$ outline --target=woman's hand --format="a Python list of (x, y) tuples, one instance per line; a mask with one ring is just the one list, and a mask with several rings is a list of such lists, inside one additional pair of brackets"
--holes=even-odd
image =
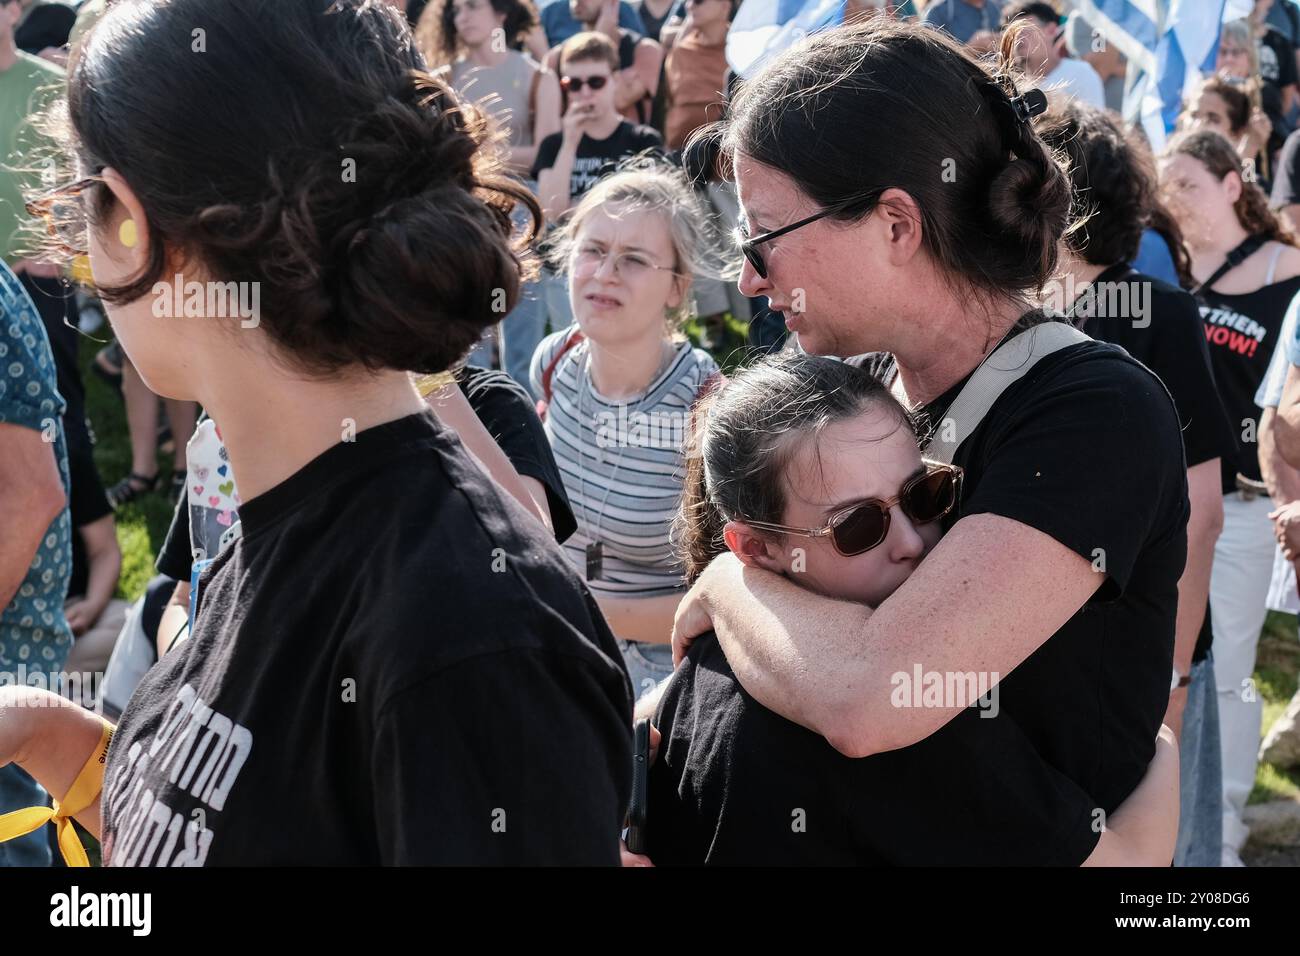
[(673, 667), (680, 665), (694, 639), (713, 628), (713, 623), (707, 600), (710, 589), (715, 587), (733, 585), (743, 569), (742, 563), (730, 552), (725, 552), (713, 560), (681, 601), (675, 615), (672, 635)]

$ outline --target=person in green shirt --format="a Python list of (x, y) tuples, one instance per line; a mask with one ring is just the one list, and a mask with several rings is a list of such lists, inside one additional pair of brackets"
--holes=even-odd
[(29, 170), (35, 163), (34, 149), (40, 137), (29, 118), (47, 107), (63, 86), (65, 75), (63, 69), (48, 61), (23, 52), (17, 48), (14, 37), (15, 30), (24, 13), (24, 5), (18, 0), (3, 0), (0, 4), (0, 254), (21, 278), (58, 278), (59, 267), (33, 261), (33, 235), (23, 235), (19, 225), (28, 219), (24, 206), (26, 190), (39, 185), (39, 177)]

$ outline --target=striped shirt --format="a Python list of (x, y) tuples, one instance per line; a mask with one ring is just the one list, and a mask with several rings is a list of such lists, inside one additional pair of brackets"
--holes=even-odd
[[(579, 528), (563, 545), (580, 572), (585, 574), (587, 546), (596, 540), (602, 543), (601, 577), (588, 583), (593, 591), (622, 596), (651, 597), (671, 593), (684, 587), (682, 567), (673, 550), (669, 532), (680, 503), (685, 475), (683, 444), (690, 426), (691, 409), (705, 381), (719, 369), (710, 355), (686, 342), (679, 345), (668, 367), (653, 381), (643, 396), (626, 402), (608, 400), (593, 387), (590, 376), (588, 344), (584, 340), (565, 353), (554, 369), (545, 427)], [(575, 329), (571, 327), (544, 338), (534, 356), (531, 373), (535, 394), (542, 394), (541, 376)]]

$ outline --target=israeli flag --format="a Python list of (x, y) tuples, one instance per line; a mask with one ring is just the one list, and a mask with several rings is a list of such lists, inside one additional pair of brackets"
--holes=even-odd
[(788, 48), (810, 33), (843, 23), (845, 0), (744, 0), (731, 26), (726, 43), (726, 58), (733, 71), (742, 78), (747, 78), (757, 72), (767, 60)]
[(1214, 69), (1222, 24), (1251, 14), (1253, 0), (1076, 0), (1078, 13), (1092, 28), (1096, 36), (1117, 47), (1129, 62), (1123, 113), (1126, 122), (1140, 122), (1154, 150), (1160, 150), (1180, 111), (1183, 90)]

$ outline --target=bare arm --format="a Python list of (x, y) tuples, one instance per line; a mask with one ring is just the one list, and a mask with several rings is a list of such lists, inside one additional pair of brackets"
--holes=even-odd
[(1155, 756), (1140, 784), (1110, 817), (1095, 849), (1083, 866), (1168, 866), (1173, 859), (1179, 820), (1179, 758), (1178, 745), (1170, 728), (1164, 726), (1157, 739)]
[(570, 142), (567, 137), (563, 141), (552, 166), (538, 172), (538, 193), (545, 216), (549, 221), (554, 222), (568, 210), (571, 204), (570, 189), (570, 179), (576, 158), (577, 140)]
[(1300, 225), (1300, 204), (1289, 204), (1278, 210), (1279, 214), (1285, 221), (1289, 229), (1295, 231)]
[[(1220, 459), (1216, 458), (1196, 465), (1188, 470), (1188, 491), (1191, 509), (1187, 530), (1187, 559), (1183, 574), (1179, 581), (1174, 653), (1174, 668), (1182, 675), (1189, 674), (1196, 645), (1204, 621), (1215, 546), (1223, 525), (1223, 500), (1221, 486)], [(1165, 722), (1179, 735), (1187, 688), (1174, 690)]]
[[(0, 767), (10, 762), (18, 765), (58, 800), (62, 800), (101, 739), (103, 726), (101, 718), (57, 694), (42, 690), (9, 686), (0, 688)], [(100, 801), (96, 800), (74, 818), (97, 838), (101, 835)]]
[(645, 97), (653, 97), (658, 87), (660, 68), (663, 61), (663, 52), (659, 44), (652, 40), (643, 38), (637, 43), (632, 67), (618, 71), (616, 85), (616, 106), (621, 111), (627, 110)]
[(666, 644), (670, 641), (675, 613), (683, 595), (679, 593), (653, 597), (639, 598), (614, 596), (592, 591), (594, 596), (611, 630), (620, 638), (626, 640), (660, 644)]
[[(1293, 467), (1300, 467), (1300, 367), (1292, 365), (1288, 369), (1282, 398), (1271, 422), (1271, 439), (1274, 443), (1277, 456), (1284, 462), (1291, 463)], [(1262, 418), (1260, 433), (1264, 431)], [(1261, 448), (1261, 461), (1265, 457)]]
[(952, 707), (900, 708), (891, 706), (891, 674), (910, 672), (915, 662), (940, 672), (977, 671), (1005, 677), (1065, 624), (1106, 579), (1091, 563), (1041, 531), (995, 514), (977, 514), (962, 518), (904, 584), (875, 612), (857, 604), (827, 599), (768, 572), (744, 567), (728, 553), (714, 560), (683, 603), (676, 629), (699, 634), (701, 615), (709, 620), (740, 683), (764, 706), (820, 734), (845, 755), (859, 757), (907, 746), (926, 738), (975, 701), (956, 698)]
[(161, 616), (156, 637), (158, 658), (160, 659), (169, 651), (189, 638), (188, 617), (188, 608), (191, 591), (190, 581), (179, 581)]
[[(524, 483), (514, 466), (477, 417), (461, 389), (454, 383), (426, 397), (426, 401), (442, 422), (455, 431), (478, 464), (497, 484), (548, 528), (553, 528), (544, 489), (539, 500), (535, 490)], [(540, 482), (535, 482), (536, 489), (541, 489)]]
[(79, 603), (81, 610), (77, 615), (78, 624), (84, 622), (84, 626), (74, 625), (70, 615), (69, 622), (75, 634), (79, 636), (99, 619), (116, 589), (120, 574), (122, 557), (116, 536), (116, 526), (113, 518), (110, 514), (77, 529), (84, 543), (88, 565), (86, 593)]
[(1264, 408), (1259, 425), (1259, 458), (1263, 480), (1275, 505), (1280, 505), (1300, 499), (1300, 469), (1287, 463), (1279, 451), (1275, 437), (1277, 415), (1276, 408)]
[(540, 63), (546, 58), (549, 51), (549, 44), (544, 30), (539, 23), (524, 37), (524, 45), (527, 53)]
[(20, 586), (48, 528), (68, 504), (56, 458), (54, 443), (45, 441), (42, 431), (7, 423), (0, 425), (0, 525), (4, 530), (0, 537), (0, 608), (7, 606)]

